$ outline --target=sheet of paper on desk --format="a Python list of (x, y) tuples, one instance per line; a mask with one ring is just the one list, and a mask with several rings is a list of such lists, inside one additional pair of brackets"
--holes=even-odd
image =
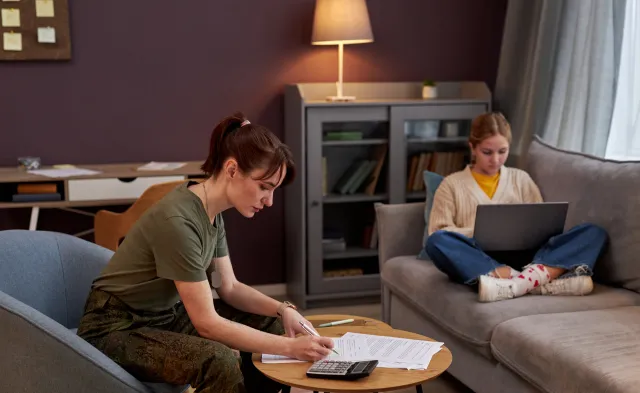
[(343, 338), (350, 338), (358, 336), (365, 339), (371, 358), (379, 360), (379, 367), (422, 369), (427, 368), (433, 356), (440, 351), (444, 343), (440, 342), (434, 342), (423, 340), (405, 339), (401, 338), (353, 333), (344, 334)]
[(162, 170), (174, 170), (183, 167), (187, 163), (171, 162), (155, 162), (153, 161), (137, 168), (139, 170), (147, 170), (151, 171)]
[[(334, 338), (334, 348), (340, 355), (333, 353), (324, 359), (331, 360), (370, 360), (372, 358), (366, 345), (366, 340), (362, 337), (355, 337), (345, 338)], [(303, 362), (303, 361), (278, 355), (262, 354), (262, 363), (288, 363)]]
[(79, 168), (66, 168), (62, 169), (45, 169), (29, 170), (28, 173), (49, 177), (56, 178), (60, 178), (76, 176), (81, 176), (92, 175), (97, 174), (102, 172), (87, 169)]

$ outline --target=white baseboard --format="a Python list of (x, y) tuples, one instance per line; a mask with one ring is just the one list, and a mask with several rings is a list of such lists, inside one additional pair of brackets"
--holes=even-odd
[[(286, 283), (281, 283), (277, 284), (257, 285), (251, 287), (268, 296), (273, 297), (280, 297), (286, 295)], [(215, 290), (212, 291), (215, 300), (219, 298)]]

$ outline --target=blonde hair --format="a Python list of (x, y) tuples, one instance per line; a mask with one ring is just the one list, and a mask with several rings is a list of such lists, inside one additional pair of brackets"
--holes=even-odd
[(480, 143), (486, 139), (496, 135), (500, 135), (506, 138), (510, 145), (512, 139), (511, 126), (502, 113), (498, 112), (489, 112), (478, 116), (472, 121), (469, 139), (471, 146), (475, 148)]

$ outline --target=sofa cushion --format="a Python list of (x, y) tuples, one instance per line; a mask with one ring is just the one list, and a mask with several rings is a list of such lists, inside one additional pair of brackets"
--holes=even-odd
[(430, 217), (430, 212), (432, 208), (436, 190), (444, 178), (443, 176), (437, 173), (429, 171), (423, 171), (423, 180), (425, 185), (426, 195), (424, 214), (425, 224), (422, 242), (422, 247), (418, 257), (420, 259), (428, 260), (429, 257), (425, 249), (426, 241), (428, 237), (428, 228)]
[(566, 201), (570, 202), (566, 225), (566, 229), (584, 222), (590, 222), (601, 226), (607, 231), (610, 239), (608, 248), (595, 266), (594, 273), (598, 281), (640, 292), (640, 264), (637, 259), (640, 254), (640, 189), (640, 162), (615, 162), (577, 153), (567, 152), (551, 147), (536, 137), (530, 147), (527, 162), (527, 170), (539, 187), (545, 201)]
[(586, 296), (538, 296), (530, 295), (515, 299), (491, 303), (480, 303), (477, 299), (477, 293), (474, 288), (452, 282), (429, 261), (420, 260), (413, 256), (391, 258), (383, 266), (381, 277), (383, 284), (400, 297), (412, 304), (434, 323), (438, 324), (491, 358), (489, 345), (494, 328), (505, 321), (524, 316), (542, 314), (601, 309), (632, 305), (640, 305), (640, 295), (628, 290), (597, 285), (592, 293)]
[(501, 324), (495, 329), (492, 340), (492, 349), (496, 358), (527, 380), (546, 392), (574, 392), (587, 393), (606, 392), (610, 393), (637, 392), (640, 378), (640, 307), (623, 307), (613, 309), (524, 317), (510, 320)]

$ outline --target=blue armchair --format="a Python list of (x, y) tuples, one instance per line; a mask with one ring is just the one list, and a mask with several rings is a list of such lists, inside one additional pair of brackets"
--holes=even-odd
[(109, 260), (113, 252), (94, 244), (66, 234), (42, 231), (9, 230), (0, 232), (0, 369), (3, 375), (0, 379), (0, 392), (43, 392), (58, 393), (81, 392), (109, 393), (118, 392), (136, 393), (183, 392), (189, 387), (163, 384), (143, 383), (139, 381), (91, 345), (75, 334), (92, 281)]

